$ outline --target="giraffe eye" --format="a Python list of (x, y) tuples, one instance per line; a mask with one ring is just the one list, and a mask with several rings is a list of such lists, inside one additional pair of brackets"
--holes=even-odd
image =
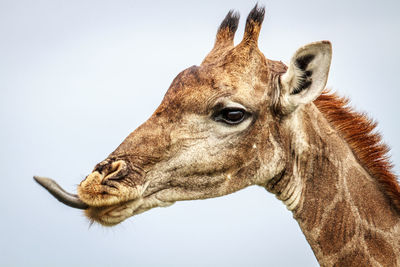
[(240, 123), (245, 119), (246, 115), (247, 114), (245, 110), (240, 108), (225, 108), (217, 112), (218, 113), (214, 116), (214, 120), (219, 122), (223, 122), (231, 125), (235, 125)]

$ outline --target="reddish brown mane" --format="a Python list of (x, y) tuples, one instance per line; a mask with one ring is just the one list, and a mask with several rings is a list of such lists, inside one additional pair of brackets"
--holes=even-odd
[(381, 135), (375, 131), (377, 123), (373, 121), (364, 114), (358, 113), (348, 106), (349, 99), (340, 97), (335, 94), (325, 90), (314, 102), (314, 103), (332, 125), (342, 136), (350, 146), (360, 163), (364, 166), (371, 176), (375, 178), (382, 187), (383, 190), (391, 201), (398, 212), (400, 212), (400, 187), (397, 181), (397, 177), (391, 172), (392, 166), (388, 154), (389, 148), (382, 141)]

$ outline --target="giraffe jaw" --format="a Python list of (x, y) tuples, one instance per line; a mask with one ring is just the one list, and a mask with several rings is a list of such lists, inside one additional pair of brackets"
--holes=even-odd
[(157, 196), (158, 192), (151, 195), (145, 197), (141, 197), (136, 199), (121, 203), (109, 206), (97, 207), (90, 207), (85, 210), (85, 214), (93, 223), (94, 221), (104, 226), (113, 226), (120, 223), (126, 219), (132, 216), (139, 214), (156, 207), (166, 207), (170, 206), (176, 202), (162, 201)]

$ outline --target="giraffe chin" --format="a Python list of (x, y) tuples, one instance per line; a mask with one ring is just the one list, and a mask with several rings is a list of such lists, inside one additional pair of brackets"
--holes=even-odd
[(156, 207), (166, 207), (170, 206), (176, 202), (171, 202), (163, 201), (157, 198), (156, 194), (148, 196), (143, 198), (143, 197), (129, 201), (109, 206), (97, 207), (90, 207), (84, 211), (85, 215), (88, 217), (91, 222), (96, 222), (104, 226), (113, 226), (118, 224), (130, 217), (139, 214)]

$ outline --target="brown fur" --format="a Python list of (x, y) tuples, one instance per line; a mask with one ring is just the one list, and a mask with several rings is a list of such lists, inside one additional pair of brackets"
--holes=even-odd
[(393, 204), (397, 211), (400, 212), (400, 187), (396, 177), (391, 170), (393, 165), (390, 163), (388, 153), (389, 149), (387, 145), (382, 142), (381, 135), (375, 131), (377, 123), (368, 118), (366, 114), (358, 113), (348, 106), (349, 102), (348, 98), (342, 98), (333, 93), (326, 91), (313, 102), (332, 125), (350, 146), (355, 156), (366, 169), (372, 177), (376, 178), (381, 187), (384, 192)]

